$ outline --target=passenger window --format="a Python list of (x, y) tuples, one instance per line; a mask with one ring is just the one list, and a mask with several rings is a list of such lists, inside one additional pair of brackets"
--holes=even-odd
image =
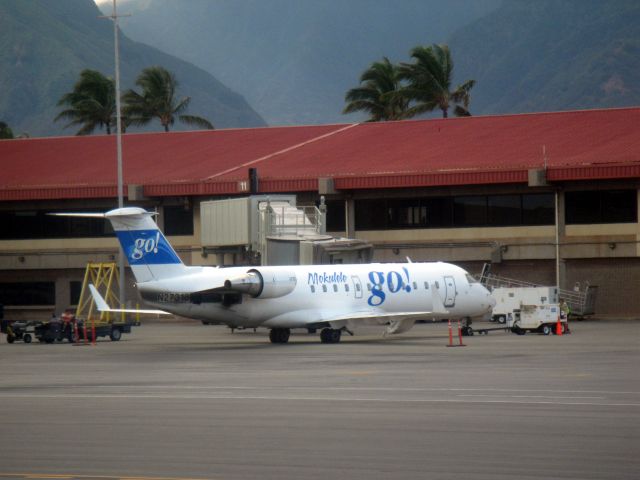
[(311, 288), (311, 292), (314, 293), (315, 293), (315, 287), (316, 286), (312, 285), (309, 287)]
[(417, 282), (414, 281), (413, 284), (413, 289), (416, 290), (418, 289)]
[(435, 286), (438, 290), (439, 288), (439, 282), (437, 281), (433, 282), (435, 283)]
[(338, 292), (338, 288), (337, 284), (333, 284), (333, 288), (334, 292)]
[(327, 293), (325, 292), (327, 292), (327, 287), (326, 285), (322, 285), (323, 292)]
[(360, 284), (356, 284), (355, 287), (356, 287), (356, 291), (358, 291), (358, 293), (361, 289)]
[(425, 290), (428, 290), (429, 288), (429, 286), (428, 281), (427, 283), (425, 280), (424, 285)]
[(371, 291), (372, 289), (372, 285), (369, 283), (367, 283), (367, 287), (368, 291)]
[(349, 286), (348, 284), (344, 284), (345, 292), (349, 292)]

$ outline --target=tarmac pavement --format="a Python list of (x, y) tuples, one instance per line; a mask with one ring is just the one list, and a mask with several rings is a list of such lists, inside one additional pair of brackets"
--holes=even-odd
[(0, 478), (327, 479), (507, 479), (636, 479), (640, 470), (640, 321), (573, 322), (571, 336), (514, 335), (503, 331), (463, 338), (467, 347), (449, 348), (446, 323), (420, 324), (405, 334), (382, 338), (380, 329), (366, 328), (338, 344), (320, 344), (317, 334), (293, 333), (289, 345), (270, 345), (266, 331), (236, 331), (192, 322), (150, 323), (138, 328), (118, 342), (100, 341), (94, 346), (0, 343), (0, 399), (4, 414), (0, 429)]

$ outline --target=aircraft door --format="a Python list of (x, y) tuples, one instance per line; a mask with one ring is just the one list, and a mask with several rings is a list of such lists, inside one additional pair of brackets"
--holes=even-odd
[(455, 281), (453, 276), (444, 276), (445, 289), (445, 293), (444, 306), (447, 307), (453, 307), (455, 304), (456, 290)]
[(353, 275), (351, 277), (354, 290), (354, 295), (356, 299), (362, 298), (363, 295), (362, 286), (359, 276)]

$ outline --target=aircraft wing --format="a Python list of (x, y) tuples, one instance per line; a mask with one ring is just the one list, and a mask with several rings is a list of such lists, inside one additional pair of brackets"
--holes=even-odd
[(427, 319), (434, 315), (434, 312), (425, 311), (421, 312), (391, 312), (377, 311), (359, 311), (344, 313), (326, 317), (322, 321), (328, 322), (351, 321), (360, 321), (371, 320), (386, 321), (390, 322), (395, 321), (414, 320)]

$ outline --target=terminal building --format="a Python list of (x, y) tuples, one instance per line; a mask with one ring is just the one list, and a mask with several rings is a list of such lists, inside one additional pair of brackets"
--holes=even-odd
[[(216, 200), (257, 196), (267, 201), (293, 197), (297, 207), (327, 207), (323, 232), (373, 246), (372, 254), (361, 259), (382, 262), (441, 260), (456, 263), (477, 274), (488, 261), (500, 276), (555, 286), (557, 274), (562, 288), (598, 284), (597, 314), (640, 316), (640, 221), (640, 108), (616, 109), (390, 122), (161, 133), (123, 134), (125, 203), (157, 211), (159, 224), (186, 264), (221, 265), (257, 263), (261, 257), (251, 242), (232, 242), (225, 246), (211, 244), (211, 229), (237, 228), (231, 216), (225, 228), (204, 213), (204, 206)], [(96, 136), (0, 140), (0, 303), (5, 303), (5, 315), (50, 315), (76, 303), (86, 263), (115, 261), (119, 246), (103, 219), (54, 217), (53, 212), (104, 212), (117, 206), (116, 137)], [(126, 275), (128, 305), (137, 302), (132, 275)], [(323, 261), (339, 262), (349, 258), (329, 254)]]

